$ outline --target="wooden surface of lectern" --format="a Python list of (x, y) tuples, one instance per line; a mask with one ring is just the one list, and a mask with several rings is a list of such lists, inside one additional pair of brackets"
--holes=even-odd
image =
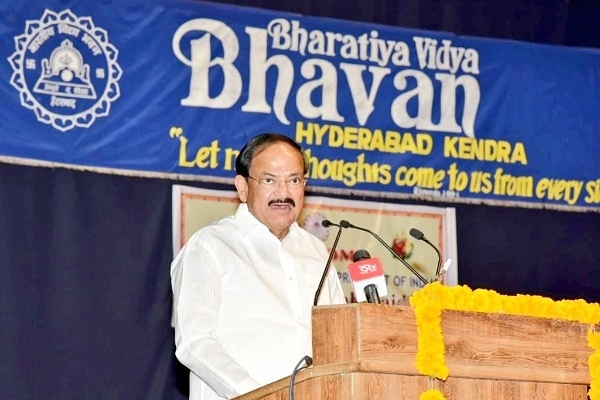
[[(429, 389), (439, 389), (448, 400), (486, 400), (490, 399), (519, 400), (545, 399), (550, 400), (586, 400), (590, 378), (587, 361), (592, 351), (586, 344), (587, 326), (576, 322), (500, 314), (453, 311), (443, 311), (442, 319), (447, 365), (451, 373), (446, 381), (434, 380), (419, 374), (415, 366), (417, 339), (414, 310), (408, 306), (395, 306), (360, 303), (338, 306), (321, 306), (313, 308), (313, 366), (298, 373), (295, 379), (294, 399), (345, 400), (355, 399), (404, 400), (418, 400), (421, 393)], [(290, 380), (286, 378), (236, 398), (238, 400), (287, 400)]]

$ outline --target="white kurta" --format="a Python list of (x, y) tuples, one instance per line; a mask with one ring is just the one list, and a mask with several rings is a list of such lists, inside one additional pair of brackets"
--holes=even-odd
[[(311, 310), (316, 292), (328, 255), (326, 247), (320, 240), (294, 223), (287, 236), (281, 241), (250, 213), (246, 204), (241, 204), (235, 214), (200, 230), (191, 237), (170, 266), (174, 300), (174, 313), (176, 356), (190, 371), (190, 400), (209, 400), (235, 397), (289, 375), (303, 356), (312, 354), (311, 343)], [(331, 268), (320, 297), (319, 304), (343, 304), (345, 300), (335, 269)]]

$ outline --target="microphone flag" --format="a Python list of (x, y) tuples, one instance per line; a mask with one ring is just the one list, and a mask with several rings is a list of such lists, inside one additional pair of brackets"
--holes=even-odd
[(352, 280), (357, 302), (363, 302), (367, 300), (364, 288), (369, 285), (372, 284), (376, 285), (379, 296), (383, 296), (387, 295), (387, 286), (383, 268), (380, 260), (376, 257), (361, 259), (352, 263), (348, 267), (349, 273)]

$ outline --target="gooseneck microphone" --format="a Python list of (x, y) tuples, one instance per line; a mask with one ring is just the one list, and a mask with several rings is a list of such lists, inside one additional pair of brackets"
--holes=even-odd
[(290, 383), (288, 389), (288, 400), (294, 400), (295, 392), (294, 394), (295, 379), (298, 372), (303, 369), (312, 366), (313, 360), (311, 356), (306, 355), (301, 359), (295, 367), (290, 377)]
[(360, 227), (356, 226), (345, 220), (341, 220), (339, 225), (343, 228), (351, 228), (359, 230), (366, 232), (370, 234), (374, 237), (397, 259), (405, 266), (420, 280), (425, 284), (428, 284), (428, 281), (420, 274), (405, 260), (399, 255), (380, 237), (375, 233), (365, 228)]
[(337, 226), (339, 228), (327, 261), (320, 281), (315, 294), (314, 301), (314, 306), (316, 306), (318, 302), (321, 291), (328, 273), (329, 268), (331, 264), (335, 251), (338, 242), (342, 232), (342, 226), (331, 222), (331, 221), (325, 219), (321, 223), (323, 227)]
[(437, 247), (430, 242), (421, 231), (415, 228), (411, 228), (409, 233), (413, 237), (418, 240), (424, 241), (436, 251), (438, 257), (438, 261), (436, 269), (436, 278), (438, 278), (440, 273), (441, 267), (441, 262), (442, 258), (440, 253)]

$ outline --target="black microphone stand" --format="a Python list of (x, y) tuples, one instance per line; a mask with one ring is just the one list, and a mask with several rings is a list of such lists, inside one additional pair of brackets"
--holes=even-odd
[(441, 267), (441, 262), (442, 258), (440, 253), (436, 246), (427, 239), (423, 233), (419, 230), (415, 228), (411, 228), (410, 233), (411, 237), (412, 235), (415, 239), (424, 241), (436, 251), (438, 257), (438, 261), (436, 269), (436, 279), (439, 278)]
[(321, 224), (325, 227), (334, 226), (338, 226), (338, 232), (335, 239), (327, 261), (320, 281), (314, 298), (314, 306), (317, 306), (318, 300), (325, 280), (335, 252), (336, 247), (342, 232), (342, 226), (333, 223), (328, 220), (323, 220)]

